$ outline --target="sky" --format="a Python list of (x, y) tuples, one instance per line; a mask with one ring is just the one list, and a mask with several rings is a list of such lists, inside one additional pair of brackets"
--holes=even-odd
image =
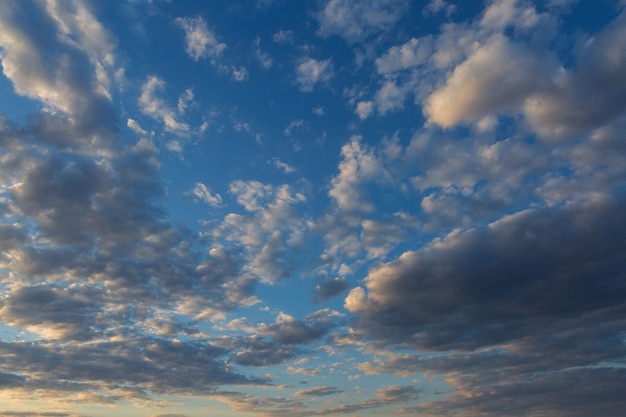
[(0, 417), (201, 417), (417, 416), (424, 417), (623, 417), (626, 387), (626, 4), (624, 0), (366, 0), (115, 0), (0, 0)]

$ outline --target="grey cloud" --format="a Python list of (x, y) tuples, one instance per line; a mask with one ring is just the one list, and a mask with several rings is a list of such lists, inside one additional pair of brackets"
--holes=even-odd
[(216, 393), (216, 397), (229, 405), (236, 411), (250, 412), (259, 413), (263, 416), (275, 416), (279, 415), (292, 416), (302, 416), (311, 415), (300, 401), (298, 401), (282, 397), (257, 397), (247, 394), (236, 392), (223, 391)]
[[(44, 142), (63, 147), (74, 146), (79, 150), (89, 153), (99, 150), (111, 149), (113, 137), (117, 132), (114, 114), (108, 96), (106, 81), (98, 78), (95, 67), (109, 68), (112, 56), (106, 34), (99, 24), (91, 24), (93, 40), (98, 39), (101, 50), (96, 52), (89, 44), (76, 44), (66, 41), (60, 36), (48, 36), (64, 31), (51, 15), (52, 11), (39, 6), (20, 3), (3, 3), (0, 18), (2, 29), (0, 44), (3, 48), (2, 65), (4, 73), (12, 82), (17, 93), (42, 101), (46, 106), (63, 111), (65, 116), (55, 118), (48, 114), (42, 114), (33, 118), (34, 131)], [(50, 51), (59, 52), (56, 56), (50, 55)], [(66, 17), (55, 16), (62, 20)]]
[(257, 336), (252, 336), (247, 338), (237, 338), (230, 340), (221, 340), (220, 343), (225, 344), (232, 350), (244, 349), (231, 354), (231, 360), (240, 365), (247, 366), (254, 366), (258, 367), (279, 364), (291, 359), (302, 353), (301, 350), (293, 346), (285, 346), (279, 343), (269, 341)]
[(78, 293), (70, 289), (66, 289), (55, 286), (35, 286), (14, 288), (0, 303), (0, 316), (6, 324), (28, 328), (35, 328), (47, 333), (48, 337), (55, 338), (77, 340), (87, 340), (94, 337), (95, 306), (99, 304), (97, 300), (102, 298), (102, 292), (97, 290), (88, 292)]
[(523, 380), (503, 381), (478, 388), (466, 386), (458, 388), (472, 389), (476, 395), (464, 395), (458, 394), (444, 397), (440, 400), (431, 401), (415, 407), (398, 410), (402, 414), (422, 414), (432, 416), (446, 416), (453, 410), (461, 417), (468, 417), (478, 415), (489, 417), (503, 416), (512, 417), (522, 414), (533, 414), (542, 416), (557, 415), (565, 415), (575, 417), (584, 417), (592, 415), (600, 415), (610, 417), (617, 417), (623, 414), (622, 393), (626, 386), (626, 372), (620, 368), (600, 368), (573, 369), (555, 373), (542, 373)]
[(600, 33), (589, 41), (588, 45), (578, 58), (577, 69), (566, 73), (561, 78), (562, 82), (554, 88), (539, 92), (527, 100), (524, 110), (530, 122), (540, 134), (547, 136), (566, 136), (599, 126), (622, 117), (626, 111), (626, 91), (625, 87), (626, 55), (621, 47), (626, 41), (626, 13), (622, 12), (617, 18)]
[(336, 387), (330, 386), (322, 386), (320, 387), (316, 387), (308, 389), (298, 391), (294, 393), (294, 396), (307, 396), (314, 397), (327, 396), (336, 394), (344, 392)]
[(611, 309), (622, 307), (626, 290), (621, 279), (621, 266), (626, 238), (623, 200), (594, 202), (560, 209), (529, 210), (503, 219), (484, 229), (455, 233), (418, 252), (405, 253), (400, 259), (372, 270), (365, 281), (367, 296), (362, 289), (354, 289), (346, 299), (346, 307), (359, 315), (358, 330), (389, 342), (405, 344), (418, 348), (435, 350), (470, 349), (515, 340), (546, 327), (551, 320), (571, 320), (591, 314), (600, 314), (606, 321), (614, 323), (620, 318)]
[(375, 398), (366, 399), (359, 402), (341, 404), (337, 407), (325, 408), (319, 410), (314, 414), (321, 415), (328, 415), (354, 413), (359, 411), (371, 409), (408, 401), (417, 399), (418, 392), (415, 388), (408, 386), (390, 386), (377, 390), (376, 393)]
[[(424, 99), (424, 112), (430, 122), (447, 127), (463, 122), (477, 122), (487, 116), (495, 114), (523, 114), (532, 129), (540, 135), (547, 138), (572, 136), (610, 123), (622, 117), (626, 109), (625, 93), (623, 88), (626, 59), (619, 46), (623, 44), (625, 16), (623, 12), (599, 33), (589, 37), (577, 55), (575, 65), (569, 66), (561, 63), (556, 51), (550, 49), (550, 40), (556, 35), (555, 16), (540, 14), (529, 4), (513, 1), (492, 2), (486, 10), (479, 27), (473, 24), (474, 38), (482, 39), (480, 48), (474, 48), (465, 61), (456, 66), (444, 85)], [(380, 58), (382, 64), (394, 57), (392, 67), (400, 67), (400, 49), (396, 47), (386, 56)], [(539, 36), (545, 37), (544, 41), (529, 41), (525, 33), (531, 29)], [(504, 27), (515, 26), (515, 33), (504, 35)], [(407, 62), (411, 61), (410, 49), (403, 55)]]
[(298, 320), (285, 314), (280, 314), (274, 323), (268, 325), (264, 324), (259, 325), (258, 330), (261, 334), (268, 335), (279, 343), (290, 345), (293, 344), (307, 344), (318, 340), (330, 331), (336, 325), (333, 319), (334, 314), (327, 314), (328, 310), (321, 310), (320, 312), (309, 315), (303, 320)]
[(348, 289), (349, 287), (348, 281), (344, 278), (336, 277), (337, 278), (323, 280), (315, 287), (313, 297), (313, 302), (321, 302), (333, 297), (337, 296)]
[(266, 384), (264, 379), (249, 378), (235, 372), (224, 360), (220, 359), (227, 351), (205, 342), (195, 341), (185, 342), (154, 337), (132, 336), (117, 342), (101, 342), (79, 345), (50, 345), (44, 342), (24, 342), (0, 343), (0, 349), (2, 353), (1, 366), (7, 371), (17, 373), (25, 372), (32, 376), (25, 380), (23, 386), (32, 390), (43, 389), (78, 390), (95, 393), (102, 391), (106, 399), (109, 388), (114, 393), (114, 388), (119, 384), (138, 390), (134, 395), (144, 396), (143, 392), (148, 390), (158, 394), (166, 393), (170, 394), (199, 395), (212, 393), (219, 384)]
[(29, 329), (39, 341), (0, 343), (1, 383), (20, 398), (52, 398), (69, 402), (91, 401), (106, 404), (129, 399), (151, 402), (148, 392), (157, 394), (206, 395), (222, 384), (266, 384), (267, 380), (240, 375), (225, 361), (231, 352), (197, 339), (197, 321), (254, 302), (254, 279), (241, 271), (240, 252), (216, 247), (204, 254), (204, 238), (171, 224), (164, 209), (165, 188), (159, 176), (158, 148), (148, 139), (130, 143), (117, 131), (116, 110), (96, 67), (111, 64), (98, 59), (104, 52), (89, 43), (101, 35), (96, 24), (88, 42), (77, 29), (74, 42), (66, 43), (67, 37), (59, 36), (62, 19), (81, 19), (90, 16), (79, 1), (76, 6), (85, 13), (79, 18), (72, 10), (46, 9), (47, 4), (21, 2), (0, 4), (2, 62), (5, 75), (13, 82), (17, 93), (42, 101), (45, 110), (31, 116), (23, 127), (0, 117), (0, 142), (3, 148), (0, 177), (5, 185), (0, 196), (1, 278), (0, 313), (3, 322)]

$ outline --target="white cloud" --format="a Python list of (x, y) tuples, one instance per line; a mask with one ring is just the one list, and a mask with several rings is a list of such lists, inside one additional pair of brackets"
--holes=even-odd
[(518, 109), (532, 92), (549, 86), (552, 62), (540, 60), (530, 51), (521, 45), (513, 43), (501, 35), (493, 35), (465, 61), (457, 67), (447, 81), (445, 86), (438, 89), (426, 100), (424, 111), (430, 123), (436, 123), (444, 127), (448, 127), (462, 121), (477, 121), (490, 114), (508, 112)]
[(172, 152), (182, 153), (183, 149), (182, 144), (177, 140), (171, 140), (166, 143), (166, 145), (167, 149)]
[(212, 194), (205, 184), (201, 183), (202, 182), (197, 182), (194, 187), (190, 194), (196, 197), (202, 201), (214, 207), (220, 207), (222, 204), (222, 198), (220, 194), (216, 193), (217, 194)]
[(215, 238), (222, 238), (239, 245), (246, 250), (247, 261), (244, 268), (246, 272), (266, 283), (272, 283), (288, 277), (294, 266), (292, 256), (293, 252), (301, 243), (302, 235), (308, 227), (308, 221), (298, 212), (298, 206), (306, 202), (306, 197), (302, 193), (294, 192), (289, 185), (274, 186), (256, 181), (234, 181), (229, 188), (229, 192), (236, 197), (236, 201), (246, 210), (245, 214), (230, 213), (224, 218), (224, 222), (214, 232)]
[(253, 50), (254, 56), (261, 67), (266, 70), (271, 68), (273, 64), (273, 60), (267, 53), (262, 51), (260, 47), (260, 37), (256, 37), (253, 41)]
[(233, 129), (238, 132), (250, 132), (251, 129), (249, 123), (242, 121), (238, 121), (233, 124)]
[(293, 43), (294, 39), (294, 32), (290, 30), (284, 30), (282, 29), (280, 30), (274, 34), (272, 38), (274, 42), (281, 44)]
[(375, 100), (377, 109), (380, 114), (384, 114), (397, 109), (403, 108), (407, 96), (411, 91), (411, 85), (407, 84), (399, 86), (393, 81), (389, 80), (384, 83), (375, 96)]
[(141, 136), (147, 136), (150, 134), (145, 130), (144, 130), (138, 122), (133, 119), (129, 118), (127, 121), (127, 125), (132, 131)]
[(183, 134), (189, 131), (189, 125), (178, 120), (176, 112), (163, 101), (156, 94), (165, 88), (165, 82), (156, 76), (150, 76), (142, 87), (139, 99), (139, 105), (142, 112), (147, 115), (163, 123), (167, 131), (178, 134)]
[(279, 169), (285, 173), (288, 174), (294, 173), (296, 170), (294, 167), (286, 163), (279, 160), (277, 157), (272, 160), (272, 164), (278, 169)]
[(303, 130), (305, 131), (310, 129), (310, 123), (307, 121), (303, 119), (298, 119), (291, 122), (290, 122), (288, 126), (284, 129), (283, 133), (287, 136), (291, 136), (295, 130)]
[(339, 165), (339, 174), (332, 179), (331, 183), (331, 187), (328, 194), (336, 203), (341, 210), (346, 211), (373, 211), (373, 206), (366, 199), (365, 195), (364, 184), (375, 179), (380, 178), (383, 173), (383, 169), (380, 160), (366, 147), (362, 145), (360, 136), (353, 136), (348, 143), (343, 146), (341, 150), (341, 154), (343, 158)]
[(232, 65), (231, 69), (233, 78), (237, 81), (239, 82), (246, 81), (248, 78), (248, 72), (246, 68), (242, 66), (238, 68)]
[(329, 36), (335, 34), (341, 36), (349, 42), (359, 41), (390, 27), (399, 20), (409, 7), (409, 2), (405, 0), (372, 0), (368, 1), (350, 0), (328, 0), (323, 7), (323, 9), (317, 16), (320, 26), (318, 32), (321, 36)]
[(193, 89), (191, 88), (187, 88), (181, 95), (178, 100), (178, 102), (177, 109), (179, 114), (184, 114), (188, 108), (190, 104), (193, 104), (194, 96)]
[(484, 12), (480, 25), (485, 28), (492, 30), (500, 30), (510, 25), (520, 29), (529, 29), (535, 26), (539, 23), (542, 16), (538, 14), (533, 6), (521, 0), (495, 0)]
[(213, 62), (227, 46), (225, 43), (219, 42), (214, 33), (208, 29), (206, 22), (202, 17), (195, 18), (176, 18), (175, 23), (185, 31), (186, 45), (186, 53), (195, 61), (205, 58), (210, 58)]
[(333, 67), (330, 59), (326, 60), (318, 60), (311, 58), (303, 58), (298, 64), (296, 68), (296, 78), (301, 90), (305, 92), (311, 92), (316, 83), (327, 83), (333, 76)]
[(323, 107), (321, 106), (317, 106), (312, 109), (312, 111), (313, 113), (318, 116), (323, 116), (325, 113), (325, 111)]
[(432, 56), (432, 41), (429, 37), (420, 39), (412, 38), (403, 45), (391, 47), (386, 53), (375, 61), (378, 73), (381, 74), (387, 74), (415, 67), (422, 64)]
[(371, 101), (362, 101), (357, 104), (355, 111), (361, 120), (368, 118), (371, 114), (373, 110), (373, 102)]
[(442, 12), (444, 12), (447, 17), (451, 16), (457, 9), (457, 5), (451, 4), (445, 0), (432, 0), (423, 8), (423, 14), (436, 14)]

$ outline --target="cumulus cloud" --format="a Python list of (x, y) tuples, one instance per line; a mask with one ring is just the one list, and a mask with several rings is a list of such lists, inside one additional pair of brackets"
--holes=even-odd
[(326, 60), (318, 60), (311, 58), (304, 58), (296, 65), (296, 80), (299, 85), (301, 91), (308, 92), (312, 91), (315, 85), (319, 83), (328, 83), (333, 76), (333, 67), (330, 59)]
[(175, 21), (178, 26), (184, 30), (186, 43), (186, 53), (195, 61), (202, 59), (207, 58), (214, 62), (227, 47), (225, 43), (220, 42), (212, 31), (208, 29), (206, 22), (202, 17), (192, 18), (183, 18), (179, 17)]
[(196, 182), (194, 189), (189, 193), (196, 197), (202, 201), (214, 207), (218, 207), (222, 205), (222, 198), (220, 194), (212, 194), (205, 184), (200, 182)]
[[(15, 90), (18, 94), (37, 100), (53, 112), (60, 111), (64, 117), (49, 119), (49, 113), (43, 113), (34, 119), (42, 125), (47, 125), (51, 131), (43, 138), (56, 146), (73, 146), (84, 152), (104, 152), (109, 148), (116, 132), (113, 110), (110, 104), (110, 72), (115, 71), (115, 57), (113, 53), (113, 44), (108, 34), (83, 3), (78, 1), (56, 6), (52, 2), (39, 7), (28, 7), (24, 4), (3, 4), (0, 16), (0, 45), (3, 51), (0, 56), (4, 75), (12, 82)], [(59, 54), (50, 60), (44, 58), (48, 50), (57, 50)], [(69, 33), (81, 34), (75, 42)], [(70, 12), (71, 7), (75, 8), (75, 13)], [(55, 120), (54, 126), (50, 121)]]
[(294, 393), (294, 396), (316, 397), (333, 395), (344, 392), (336, 387), (330, 386), (322, 386), (320, 387), (316, 387), (298, 391)]
[(423, 64), (432, 55), (432, 46), (429, 38), (421, 38), (423, 39), (412, 38), (403, 45), (391, 47), (387, 52), (375, 61), (376, 67), (379, 74), (387, 74), (414, 67)]
[(286, 30), (280, 29), (279, 31), (275, 33), (272, 37), (273, 41), (280, 44), (284, 44), (293, 43), (294, 39), (294, 32), (290, 30)]
[(327, 300), (332, 297), (338, 296), (349, 288), (349, 282), (344, 278), (336, 277), (338, 278), (322, 280), (315, 288), (314, 291), (313, 302), (319, 302)]
[(331, 310), (325, 309), (306, 316), (304, 320), (298, 320), (291, 316), (283, 313), (279, 314), (274, 323), (268, 325), (264, 324), (259, 325), (258, 330), (261, 334), (268, 335), (274, 340), (279, 343), (288, 345), (299, 344), (306, 344), (318, 340), (335, 326), (334, 319), (340, 314)]
[[(471, 349), (517, 340), (540, 331), (562, 332), (577, 320), (596, 314), (604, 315), (608, 322), (617, 323), (620, 319), (606, 309), (621, 306), (625, 289), (619, 280), (619, 264), (621, 257), (624, 228), (616, 227), (624, 202), (599, 201), (577, 206), (548, 210), (528, 210), (503, 218), (484, 229), (455, 232), (419, 251), (405, 253), (396, 260), (373, 269), (365, 280), (365, 289), (355, 288), (346, 299), (346, 308), (361, 315), (360, 329), (382, 340), (428, 350)], [(591, 274), (587, 273), (589, 265), (603, 265)]]
[(230, 213), (225, 217), (222, 223), (210, 232), (217, 239), (224, 239), (243, 248), (248, 261), (244, 270), (266, 283), (276, 282), (288, 277), (294, 267), (294, 255), (301, 243), (303, 235), (309, 226), (306, 216), (301, 218), (299, 208), (307, 200), (303, 193), (295, 191), (288, 185), (274, 186), (256, 181), (243, 181), (237, 180), (230, 185), (229, 190), (236, 200), (245, 210), (245, 214)]
[(273, 59), (265, 52), (261, 50), (260, 43), (261, 40), (260, 37), (256, 37), (253, 41), (252, 45), (253, 49), (253, 53), (255, 58), (258, 62), (261, 67), (266, 70), (271, 68), (273, 64)]
[(332, 179), (331, 183), (331, 187), (328, 194), (337, 204), (341, 210), (350, 211), (371, 211), (373, 208), (367, 200), (364, 185), (367, 182), (380, 177), (383, 173), (381, 162), (366, 146), (362, 144), (360, 136), (353, 136), (349, 142), (341, 148), (341, 154), (343, 158), (339, 165), (339, 174)]
[[(229, 253), (213, 247), (208, 253), (194, 252), (199, 237), (170, 225), (163, 207), (166, 192), (159, 176), (158, 150), (136, 121), (127, 118), (128, 127), (144, 137), (133, 142), (119, 134), (113, 105), (104, 90), (99, 58), (106, 68), (109, 43), (82, 2), (68, 3), (17, 3), (2, 3), (2, 51), (3, 69), (20, 94), (39, 100), (45, 106), (21, 127), (0, 116), (2, 199), (0, 278), (0, 319), (30, 332), (27, 341), (3, 341), (0, 345), (0, 378), (14, 398), (109, 404), (119, 401), (152, 402), (151, 395), (165, 393), (189, 395), (211, 393), (219, 384), (265, 384), (266, 380), (242, 376), (222, 360), (227, 351), (197, 337), (191, 318), (216, 316), (248, 302), (251, 296), (250, 280), (240, 279), (240, 269)], [(155, 95), (163, 82), (153, 76), (144, 84), (140, 104), (148, 115), (164, 121), (166, 128), (181, 130), (185, 126), (176, 120), (174, 111)], [(93, 33), (84, 28), (93, 25)]]
[(178, 120), (178, 116), (175, 110), (168, 105), (164, 100), (158, 97), (158, 93), (165, 88), (165, 82), (161, 79), (155, 76), (150, 76), (142, 86), (139, 101), (140, 108), (143, 113), (162, 123), (168, 131), (178, 134), (183, 134), (189, 131), (189, 125)]
[(464, 62), (456, 68), (444, 86), (436, 91), (427, 99), (424, 109), (429, 121), (447, 128), (462, 121), (477, 121), (490, 114), (518, 110), (530, 93), (550, 86), (552, 69), (557, 66), (549, 60), (542, 60), (523, 46), (511, 42), (502, 35), (493, 35)]
[(538, 12), (529, 3), (513, 0), (503, 0), (492, 3), (485, 11), (475, 32), (477, 36), (490, 35), (483, 40), (478, 48), (474, 48), (466, 59), (455, 67), (443, 86), (438, 88), (424, 100), (424, 112), (429, 122), (448, 127), (464, 122), (477, 122), (495, 114), (523, 114), (533, 130), (545, 138), (571, 136), (616, 120), (624, 114), (623, 92), (622, 88), (625, 63), (621, 52), (614, 50), (624, 36), (624, 12), (618, 16), (595, 37), (590, 37), (572, 69), (562, 64), (544, 42), (529, 49), (523, 35), (505, 35), (505, 28), (512, 27), (521, 32), (535, 31), (550, 40), (556, 20), (554, 16)]
[(322, 36), (339, 35), (351, 43), (362, 40), (372, 35), (389, 28), (400, 19), (409, 6), (409, 2), (402, 0), (378, 0), (366, 2), (351, 0), (329, 0), (324, 3), (323, 8), (318, 14), (319, 28), (318, 33)]

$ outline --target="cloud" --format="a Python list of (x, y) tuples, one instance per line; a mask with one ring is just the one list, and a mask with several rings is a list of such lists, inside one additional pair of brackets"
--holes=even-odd
[(375, 60), (376, 67), (379, 74), (387, 74), (404, 70), (421, 65), (432, 56), (432, 46), (430, 38), (421, 38), (423, 39), (412, 38), (404, 44), (400, 46), (396, 46), (389, 48), (385, 54)]
[(271, 68), (273, 64), (273, 60), (267, 53), (262, 51), (260, 47), (260, 37), (256, 37), (253, 41), (252, 45), (253, 49), (253, 53), (261, 68), (267, 70)]
[(149, 136), (149, 133), (144, 129), (141, 126), (136, 120), (129, 118), (127, 121), (127, 125), (132, 131), (141, 136)]
[[(61, 147), (74, 147), (78, 151), (89, 153), (110, 151), (112, 138), (118, 132), (113, 123), (114, 115), (110, 104), (109, 79), (108, 73), (115, 70), (115, 58), (112, 51), (113, 45), (108, 33), (95, 19), (83, 3), (78, 1), (73, 3), (75, 14), (65, 9), (70, 3), (55, 8), (51, 3), (37, 7), (28, 7), (24, 4), (3, 4), (0, 14), (0, 45), (3, 51), (1, 57), (3, 73), (12, 83), (17, 94), (40, 101), (50, 111), (33, 118), (33, 122), (47, 125), (51, 130), (48, 135), (42, 135), (48, 143)], [(50, 112), (61, 111), (65, 117), (53, 118), (57, 123), (51, 127)], [(68, 35), (72, 32), (82, 35), (89, 33), (90, 37), (80, 36), (76, 42)], [(59, 51), (53, 59), (45, 59), (49, 50)]]
[[(111, 404), (122, 400), (153, 405), (152, 394), (207, 395), (223, 384), (266, 384), (266, 379), (245, 377), (223, 361), (229, 352), (199, 336), (194, 320), (218, 316), (252, 300), (252, 280), (243, 274), (232, 253), (217, 247), (196, 252), (201, 240), (196, 234), (175, 228), (166, 218), (164, 186), (159, 176), (158, 149), (148, 137), (131, 142), (118, 131), (114, 108), (104, 89), (97, 60), (109, 46), (96, 24), (93, 32), (72, 26), (73, 37), (65, 36), (70, 25), (90, 25), (90, 15), (79, 1), (66, 10), (65, 3), (4, 3), (0, 30), (9, 34), (1, 37), (3, 68), (19, 93), (41, 101), (44, 107), (22, 126), (0, 116), (0, 138), (3, 148), (0, 170), (3, 186), (0, 198), (3, 212), (0, 224), (0, 269), (4, 270), (0, 292), (0, 318), (27, 331), (29, 341), (3, 341), (0, 345), (0, 380), (13, 398), (21, 400), (49, 400), (58, 403), (86, 403)], [(163, 84), (157, 77), (150, 77), (144, 85), (140, 102), (147, 114), (160, 120), (170, 129), (182, 128), (173, 111), (154, 95)], [(141, 127), (127, 118), (129, 128), (141, 133)]]
[(227, 48), (226, 44), (219, 41), (212, 31), (208, 29), (206, 22), (202, 17), (192, 18), (183, 18), (179, 17), (175, 21), (178, 26), (185, 31), (186, 47), (186, 53), (195, 61), (206, 58), (210, 59), (212, 63), (219, 57), (223, 50)]
[(293, 43), (294, 39), (294, 32), (290, 30), (286, 30), (280, 29), (279, 31), (274, 34), (272, 38), (274, 42), (281, 44), (284, 44)]
[(360, 136), (353, 136), (349, 142), (341, 148), (341, 154), (343, 158), (339, 165), (339, 174), (331, 180), (331, 187), (328, 194), (336, 203), (341, 210), (350, 211), (369, 211), (373, 210), (372, 205), (366, 200), (366, 196), (364, 184), (369, 181), (379, 178), (383, 173), (381, 162), (366, 146), (362, 145)]
[(231, 183), (229, 190), (236, 200), (245, 210), (244, 214), (228, 213), (222, 223), (210, 231), (216, 240), (224, 240), (236, 245), (245, 250), (244, 256), (247, 260), (245, 267), (246, 272), (268, 284), (287, 278), (295, 266), (294, 256), (301, 244), (303, 235), (309, 226), (307, 217), (301, 217), (300, 208), (307, 200), (304, 194), (293, 190), (289, 185), (274, 186), (256, 181), (237, 181)]
[(305, 317), (303, 321), (297, 320), (293, 317), (283, 313), (279, 314), (274, 323), (268, 325), (264, 324), (259, 325), (258, 330), (261, 334), (268, 335), (278, 343), (290, 345), (297, 344), (307, 344), (318, 340), (335, 326), (334, 319), (339, 313), (326, 309), (311, 314)]
[(358, 103), (355, 111), (361, 120), (368, 118), (371, 114), (373, 110), (373, 102), (371, 101), (362, 101)]
[(257, 336), (252, 336), (247, 338), (236, 338), (228, 342), (228, 347), (234, 351), (231, 355), (231, 360), (239, 365), (246, 366), (261, 367), (280, 364), (292, 359), (301, 354), (301, 350), (295, 346), (267, 340)]
[(434, 92), (426, 101), (424, 111), (430, 123), (436, 123), (444, 127), (449, 127), (463, 121), (477, 121), (491, 114), (512, 112), (520, 108), (531, 92), (538, 91), (550, 86), (552, 69), (557, 66), (549, 60), (542, 60), (529, 50), (518, 44), (512, 43), (502, 35), (493, 35), (464, 62), (456, 68), (443, 87)]
[(333, 67), (330, 59), (326, 60), (316, 60), (312, 58), (304, 58), (296, 65), (296, 79), (301, 91), (308, 92), (312, 91), (315, 85), (319, 83), (328, 83), (333, 76)]
[(316, 397), (333, 395), (344, 392), (336, 387), (330, 386), (321, 386), (319, 387), (311, 388), (303, 390), (298, 391), (294, 393), (294, 396), (299, 397), (305, 396), (306, 397)]
[(350, 43), (361, 41), (370, 36), (389, 28), (399, 20), (409, 7), (409, 2), (402, 0), (376, 0), (365, 3), (353, 0), (329, 0), (324, 3), (323, 9), (317, 15), (319, 26), (318, 34), (325, 37), (336, 34), (342, 37)]
[(286, 174), (291, 174), (295, 172), (296, 168), (284, 162), (283, 162), (276, 158), (273, 158), (271, 162), (276, 168), (280, 170)]
[(432, 14), (436, 14), (442, 12), (444, 12), (447, 17), (451, 16), (457, 10), (457, 6), (449, 3), (445, 0), (431, 0), (424, 8), (422, 13), (427, 15)]
[(178, 120), (177, 113), (160, 98), (156, 95), (165, 88), (165, 82), (161, 79), (155, 76), (150, 76), (142, 86), (139, 101), (140, 110), (145, 114), (152, 117), (154, 119), (163, 123), (167, 131), (178, 134), (183, 134), (189, 131), (189, 125)]
[(208, 188), (202, 182), (197, 182), (193, 189), (190, 193), (202, 201), (214, 207), (220, 207), (222, 204), (222, 198), (220, 194), (212, 194)]
[(310, 128), (310, 123), (307, 121), (303, 119), (296, 119), (298, 120), (294, 120), (287, 125), (283, 132), (285, 136), (291, 136), (292, 134), (295, 130), (308, 131)]
[(337, 296), (345, 291), (349, 288), (349, 282), (344, 278), (338, 278), (323, 280), (317, 285), (314, 290), (314, 294), (313, 298), (314, 302), (321, 302), (329, 299), (329, 298)]
[[(476, 122), (495, 114), (523, 114), (532, 129), (544, 138), (567, 137), (613, 122), (623, 116), (626, 107), (621, 89), (626, 61), (620, 53), (614, 49), (624, 35), (623, 23), (626, 18), (623, 12), (598, 34), (587, 39), (586, 45), (576, 57), (576, 63), (570, 68), (558, 61), (556, 53), (547, 47), (556, 34), (556, 17), (547, 13), (538, 13), (529, 3), (512, 0), (495, 1), (486, 9), (476, 28), (472, 29), (477, 37), (486, 37), (478, 48), (474, 48), (466, 59), (455, 67), (443, 86), (439, 87), (424, 100), (423, 109), (429, 122), (448, 127), (465, 122)], [(527, 33), (531, 32), (545, 40), (534, 42), (532, 49), (528, 47)], [(516, 30), (511, 36), (503, 34), (508, 26)]]
[[(387, 343), (395, 343), (426, 350), (472, 349), (519, 340), (527, 335), (548, 332), (557, 334), (579, 319), (598, 314), (609, 324), (621, 320), (610, 311), (621, 306), (625, 288), (618, 280), (623, 228), (619, 227), (623, 202), (603, 200), (560, 209), (528, 210), (503, 218), (484, 229), (455, 232), (419, 251), (403, 253), (397, 260), (372, 269), (365, 280), (366, 293), (362, 288), (353, 289), (346, 299), (345, 307), (360, 316), (358, 330)], [(589, 269), (590, 264), (602, 267)]]

